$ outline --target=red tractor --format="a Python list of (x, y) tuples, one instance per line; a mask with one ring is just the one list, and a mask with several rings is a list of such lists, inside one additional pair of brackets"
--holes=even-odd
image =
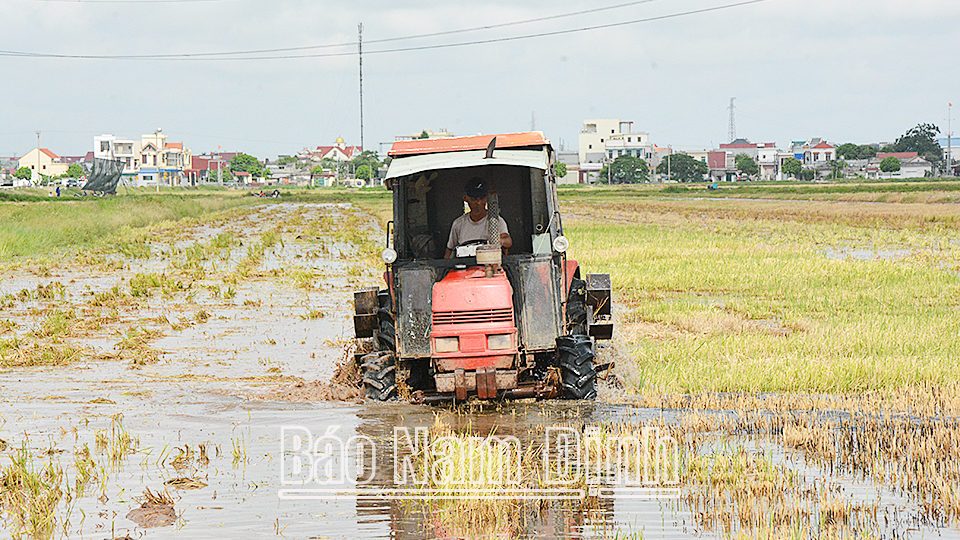
[[(463, 401), (474, 395), (483, 400), (529, 398), (594, 399), (596, 374), (610, 367), (594, 365), (596, 339), (612, 338), (611, 291), (609, 274), (583, 274), (576, 260), (567, 258), (568, 240), (564, 237), (553, 171), (554, 151), (540, 132), (398, 141), (387, 154), (392, 158), (385, 182), (393, 194), (393, 219), (387, 227), (385, 290), (367, 289), (355, 293), (355, 330), (357, 339), (374, 339), (376, 351), (359, 356), (367, 399), (383, 401), (400, 397), (418, 402)], [(451, 228), (457, 218), (464, 219), (465, 201), (471, 204), (469, 218), (484, 212), (469, 189), (483, 188), (485, 206), (486, 232), (455, 246)]]

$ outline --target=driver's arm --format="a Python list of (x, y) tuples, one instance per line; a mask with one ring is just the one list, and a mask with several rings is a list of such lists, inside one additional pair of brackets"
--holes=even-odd
[(451, 225), (450, 233), (449, 233), (447, 245), (444, 259), (450, 259), (453, 253), (453, 249), (457, 246), (460, 240), (458, 232), (456, 229), (456, 219)]
[(500, 238), (501, 248), (508, 249), (512, 247), (512, 240), (511, 236), (507, 233), (501, 233)]

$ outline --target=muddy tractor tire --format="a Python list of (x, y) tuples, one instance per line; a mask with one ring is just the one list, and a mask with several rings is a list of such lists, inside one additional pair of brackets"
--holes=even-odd
[(558, 340), (559, 367), (561, 371), (562, 393), (564, 399), (591, 400), (597, 398), (597, 392), (595, 387), (596, 375), (593, 362), (595, 356), (593, 352), (592, 340), (586, 334), (561, 336)]
[(363, 381), (366, 398), (375, 401), (388, 401), (397, 397), (396, 373), (396, 364), (395, 357), (392, 351), (381, 351), (363, 355), (361, 367), (363, 372)]
[(566, 303), (567, 333), (574, 336), (587, 334), (587, 316), (586, 293), (587, 284), (585, 280), (580, 279), (577, 274), (572, 280)]

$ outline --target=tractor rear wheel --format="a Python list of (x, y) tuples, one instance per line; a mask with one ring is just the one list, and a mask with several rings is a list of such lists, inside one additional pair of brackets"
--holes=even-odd
[(392, 351), (380, 351), (365, 355), (361, 358), (365, 393), (367, 398), (376, 401), (387, 401), (397, 397), (396, 374), (396, 361)]
[(564, 399), (580, 399), (593, 400), (598, 396), (595, 386), (596, 374), (593, 363), (594, 357), (592, 341), (587, 335), (580, 334), (563, 336), (557, 339), (561, 379)]

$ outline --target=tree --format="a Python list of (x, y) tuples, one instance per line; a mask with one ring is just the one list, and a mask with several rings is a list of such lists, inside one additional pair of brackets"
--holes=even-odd
[(14, 177), (24, 180), (30, 179), (32, 176), (32, 170), (28, 167), (25, 166), (18, 168), (14, 174)]
[(230, 162), (230, 171), (235, 172), (243, 171), (251, 174), (251, 176), (262, 176), (262, 166), (256, 158), (250, 155), (241, 152), (233, 157)]
[(371, 169), (369, 165), (364, 164), (357, 167), (355, 173), (355, 177), (358, 179), (368, 180), (372, 178), (373, 174)]
[(283, 156), (278, 159), (277, 164), (282, 167), (283, 167), (289, 164), (295, 164), (298, 162), (297, 158), (290, 156)]
[(559, 162), (554, 163), (554, 174), (557, 179), (562, 178), (566, 176), (567, 172), (567, 168), (566, 164)]
[(804, 180), (811, 181), (815, 179), (817, 175), (817, 170), (810, 168), (805, 168), (801, 170), (801, 175)]
[(736, 167), (741, 173), (750, 176), (754, 176), (759, 173), (759, 169), (755, 160), (746, 154), (742, 153), (735, 156)]
[(843, 160), (833, 160), (830, 162), (831, 168), (831, 179), (839, 179), (843, 177), (843, 170), (847, 167), (847, 163)]
[(893, 156), (888, 156), (881, 161), (880, 166), (880, 171), (887, 173), (898, 172), (901, 168), (901, 163), (899, 159)]
[(315, 165), (311, 170), (311, 175), (313, 176), (322, 175), (324, 170), (322, 165)]
[(611, 183), (637, 183), (647, 181), (649, 170), (648, 164), (644, 160), (628, 154), (625, 154), (618, 157), (607, 167), (600, 171), (601, 181), (608, 178)]
[(657, 174), (665, 175), (670, 174), (671, 179), (683, 182), (694, 182), (703, 181), (709, 169), (706, 163), (695, 159), (689, 155), (683, 154), (670, 155), (663, 159), (656, 169)]
[(229, 168), (224, 168), (219, 170), (215, 169), (208, 170), (207, 175), (208, 181), (213, 182), (217, 182), (221, 179), (224, 184), (232, 182), (234, 179), (232, 174)]
[(936, 126), (932, 124), (920, 124), (909, 130), (893, 144), (894, 152), (915, 152), (926, 160), (932, 163), (939, 163), (942, 159), (942, 149), (937, 141), (935, 136), (940, 133), (940, 129)]
[(428, 139), (429, 137), (429, 133), (425, 130), (423, 130), (419, 138), (422, 139)]
[(265, 181), (267, 181), (271, 178), (272, 174), (271, 170), (267, 168), (263, 168), (262, 173), (262, 175)]
[(878, 149), (877, 147), (870, 145), (858, 145), (851, 143), (844, 143), (837, 148), (837, 156), (841, 158), (852, 160), (869, 159), (876, 156)]
[(801, 175), (802, 168), (802, 164), (797, 158), (791, 157), (784, 160), (782, 167), (782, 172), (787, 174), (795, 178)]
[(78, 178), (84, 174), (83, 169), (80, 165), (74, 163), (69, 166), (65, 173), (67, 177), (72, 178)]
[(380, 162), (376, 152), (367, 150), (362, 152), (355, 158), (353, 160), (354, 165), (358, 168), (364, 165), (368, 166), (372, 173), (380, 168)]

